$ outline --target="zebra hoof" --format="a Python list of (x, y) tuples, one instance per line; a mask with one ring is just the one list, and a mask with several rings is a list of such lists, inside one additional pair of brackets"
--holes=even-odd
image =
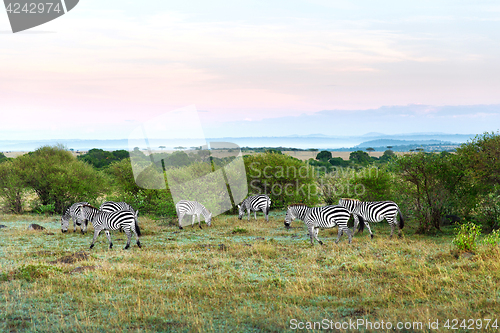
[(371, 239), (375, 238), (374, 237), (373, 233), (372, 235), (371, 233)]
[(94, 244), (91, 244), (90, 247), (91, 250), (94, 246)]
[(181, 226), (179, 226), (179, 229), (182, 230), (184, 228)]
[(129, 244), (127, 244), (124, 249), (126, 250), (129, 249), (130, 245), (129, 247)]
[(320, 246), (321, 245), (323, 245), (325, 244), (321, 241), (319, 241)]
[(138, 240), (137, 245), (139, 248), (142, 248), (141, 244)]
[(109, 249), (112, 249), (113, 245), (112, 242), (109, 246)]
[(201, 228), (203, 227), (199, 226), (200, 229), (203, 229)]

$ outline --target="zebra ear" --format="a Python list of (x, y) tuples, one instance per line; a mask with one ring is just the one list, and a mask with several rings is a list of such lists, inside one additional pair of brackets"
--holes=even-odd
[(135, 217), (137, 220), (138, 216), (139, 210), (138, 212), (138, 209), (135, 213)]
[(238, 206), (238, 210), (239, 209), (242, 207), (240, 205), (236, 205)]

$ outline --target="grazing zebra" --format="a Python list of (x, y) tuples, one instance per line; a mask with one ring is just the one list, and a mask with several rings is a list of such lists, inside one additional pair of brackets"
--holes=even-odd
[(197, 216), (200, 229), (202, 229), (200, 219), (200, 214), (204, 216), (205, 222), (208, 226), (211, 226), (211, 219), (212, 215), (200, 202), (194, 201), (180, 200), (176, 205), (176, 210), (179, 221), (179, 229), (183, 229), (181, 224), (182, 220), (185, 215), (192, 215), (192, 226), (194, 226), (195, 216)]
[[(368, 229), (372, 239), (373, 235), (368, 222), (381, 222), (385, 218), (391, 227), (391, 232), (390, 237), (393, 236), (395, 224), (398, 224), (399, 228), (398, 232), (398, 236), (401, 237), (401, 231), (404, 226), (404, 221), (403, 216), (397, 204), (391, 201), (363, 202), (356, 199), (340, 199), (338, 204), (344, 207), (354, 215), (354, 231), (358, 223), (357, 216), (361, 216), (364, 220), (364, 223)], [(398, 213), (400, 217), (399, 224), (397, 223), (397, 217)]]
[(324, 245), (322, 241), (318, 239), (318, 235), (319, 229), (332, 228), (338, 225), (338, 236), (336, 242), (337, 244), (345, 231), (349, 238), (349, 244), (352, 240), (352, 231), (347, 227), (347, 223), (351, 214), (350, 214), (348, 210), (341, 206), (335, 206), (315, 207), (311, 208), (304, 205), (298, 205), (292, 205), (288, 207), (284, 224), (287, 229), (289, 228), (292, 221), (297, 218), (303, 220), (308, 229), (312, 246), (314, 243), (313, 238), (317, 240), (322, 245)]
[(106, 201), (101, 205), (99, 209), (102, 211), (108, 212), (112, 212), (122, 210), (128, 210), (132, 212), (132, 213), (136, 213), (132, 206), (125, 202)]
[(61, 218), (61, 231), (64, 233), (68, 231), (69, 224), (69, 220), (73, 218), (74, 232), (76, 232), (76, 225), (80, 226), (81, 232), (83, 234), (86, 232), (88, 220), (81, 220), (79, 216), (80, 210), (80, 206), (86, 204), (90, 204), (87, 202), (79, 202), (70, 206), (64, 213)]
[(250, 222), (250, 214), (252, 210), (254, 213), (254, 217), (256, 220), (256, 211), (262, 211), (266, 217), (266, 221), (269, 221), (269, 213), (271, 202), (270, 198), (266, 195), (257, 195), (246, 198), (238, 207), (239, 211), (239, 218), (241, 221), (246, 209), (248, 213), (248, 219)]
[(98, 236), (102, 230), (104, 230), (109, 242), (109, 248), (111, 249), (113, 245), (110, 235), (109, 230), (117, 230), (121, 229), (127, 234), (127, 243), (124, 249), (128, 249), (130, 245), (132, 233), (134, 233), (136, 237), (138, 247), (141, 247), (139, 238), (141, 235), (140, 229), (138, 225), (138, 211), (134, 213), (130, 211), (126, 210), (111, 212), (104, 212), (92, 206), (84, 204), (86, 205), (81, 205), (80, 215), (82, 219), (86, 219), (92, 222), (94, 229), (94, 236), (89, 249), (92, 249)]

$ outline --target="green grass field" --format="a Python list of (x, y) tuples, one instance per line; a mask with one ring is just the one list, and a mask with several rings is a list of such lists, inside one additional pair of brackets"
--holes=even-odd
[[(272, 212), (268, 223), (259, 214), (257, 221), (238, 220), (236, 216), (220, 216), (213, 218), (212, 227), (187, 227), (182, 230), (166, 222), (140, 217), (143, 249), (139, 249), (133, 240), (131, 249), (123, 250), (126, 240), (124, 233), (112, 232), (114, 248), (109, 251), (106, 236), (101, 234), (93, 250), (89, 250), (93, 229), (85, 235), (78, 233), (61, 234), (59, 217), (51, 217), (0, 215), (0, 223), (8, 227), (0, 229), (0, 332), (243, 332), (294, 331), (299, 322), (345, 322), (360, 320), (406, 325), (421, 322), (425, 331), (429, 322), (439, 321), (439, 331), (447, 331), (444, 327), (446, 320), (458, 319), (457, 329), (449, 332), (480, 331), (470, 329), (471, 321), (460, 327), (463, 319), (482, 319), (482, 332), (489, 319), (500, 321), (500, 253), (498, 249), (481, 245), (473, 256), (463, 256), (453, 251), (451, 226), (438, 236), (419, 236), (407, 228), (402, 239), (388, 239), (390, 227), (385, 222), (374, 226), (375, 239), (371, 240), (368, 233), (357, 234), (349, 245), (345, 235), (339, 244), (335, 244), (337, 229), (319, 231), (319, 236), (326, 244), (311, 246), (303, 222), (295, 221), (288, 232), (283, 226), (284, 212)], [(27, 226), (34, 222), (46, 227), (45, 231), (26, 231)], [(359, 331), (390, 331), (382, 328), (377, 330), (359, 326)], [(401, 332), (420, 331), (418, 326), (408, 327)], [(82, 251), (74, 261), (65, 257)], [(487, 330), (498, 331), (490, 326)]]

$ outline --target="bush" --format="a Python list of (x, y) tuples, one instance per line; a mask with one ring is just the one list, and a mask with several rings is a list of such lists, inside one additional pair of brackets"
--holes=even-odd
[(106, 178), (91, 166), (81, 161), (79, 161), (68, 151), (61, 146), (46, 146), (38, 149), (34, 152), (15, 158), (13, 166), (15, 171), (26, 187), (33, 189), (39, 198), (41, 205), (54, 205), (54, 211), (61, 214), (64, 208), (75, 202), (84, 201), (95, 202), (99, 196), (107, 192), (108, 188)]
[(111, 164), (106, 172), (111, 176), (114, 195), (107, 198), (108, 200), (117, 201), (123, 201), (128, 203), (133, 206), (135, 210), (138, 210), (142, 213), (147, 213), (159, 216), (176, 216), (175, 204), (173, 203), (172, 198), (168, 189), (147, 189), (137, 186), (134, 176), (130, 160), (129, 158)]
[(7, 213), (12, 213), (19, 214), (23, 213), (24, 206), (23, 201), (23, 197), (27, 189), (25, 184), (20, 175), (21, 171), (15, 161), (9, 161), (0, 164), (0, 195), (3, 199), (3, 210)]
[(481, 232), (481, 227), (471, 222), (466, 222), (468, 223), (463, 224), (458, 227), (458, 231), (453, 241), (452, 242), (456, 247), (459, 251), (466, 252), (470, 252), (475, 250), (477, 246), (477, 239)]
[(327, 174), (320, 178), (320, 185), (322, 193), (322, 197), (326, 204), (330, 205), (334, 205), (338, 204), (338, 200), (342, 198), (349, 198), (358, 199), (362, 201), (374, 201), (393, 200), (392, 181), (392, 174), (383, 168), (369, 167), (358, 170), (351, 168), (336, 168), (334, 172)]
[(486, 244), (490, 246), (495, 246), (500, 244), (500, 229), (499, 231), (498, 229), (493, 231), (484, 238), (483, 241)]
[(269, 153), (263, 153), (244, 157), (245, 165), (247, 176), (249, 195), (266, 194), (269, 196), (272, 202), (272, 207), (285, 207), (290, 204), (297, 203), (302, 203), (311, 206), (316, 205), (319, 201), (319, 194), (316, 182), (315, 169), (306, 163), (291, 156)]

